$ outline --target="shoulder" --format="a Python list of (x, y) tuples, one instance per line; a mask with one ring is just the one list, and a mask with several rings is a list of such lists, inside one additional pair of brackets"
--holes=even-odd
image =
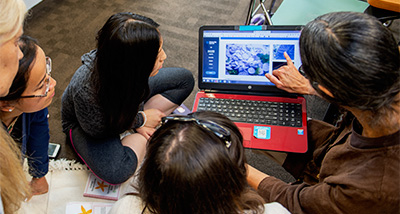
[(96, 52), (94, 50), (90, 52), (85, 54), (81, 57), (82, 63), (82, 64), (75, 72), (73, 76), (70, 81), (69, 86), (68, 84), (67, 89), (74, 88), (75, 90), (80, 88), (83, 87), (87, 87), (88, 84), (93, 70), (93, 64), (95, 57)]
[(48, 109), (47, 107), (43, 109), (42, 110), (30, 113), (23, 113), (22, 117), (25, 117), (25, 121), (27, 122), (31, 121), (32, 122), (36, 122), (40, 121), (47, 122), (48, 120)]
[(88, 99), (92, 102), (91, 98), (95, 95), (95, 90), (91, 81), (91, 77), (92, 71), (89, 69), (84, 65), (83, 65), (79, 68), (78, 68), (64, 92), (63, 95), (63, 99), (69, 100), (73, 99), (84, 99), (82, 100)]
[(265, 209), (264, 213), (277, 214), (290, 214), (290, 212), (284, 207), (279, 203), (277, 202), (271, 202), (273, 203), (268, 203), (264, 204), (264, 209)]
[[(290, 214), (290, 212), (284, 207), (279, 203), (277, 202), (271, 202), (273, 203), (268, 203), (264, 204), (264, 214)], [(245, 214), (251, 214), (256, 213), (256, 211), (250, 210), (246, 210), (242, 213)], [(260, 207), (261, 209), (261, 206)]]
[(76, 87), (85, 85), (85, 83), (88, 83), (92, 72), (91, 68), (90, 70), (86, 65), (81, 65), (76, 71), (73, 76), (69, 84), (70, 88), (71, 86)]
[[(133, 195), (124, 195), (115, 203), (109, 213), (110, 214), (117, 214), (115, 213), (122, 214), (128, 213), (131, 214), (141, 214), (144, 207), (143, 203), (139, 196)], [(146, 212), (144, 213), (149, 213), (147, 212)]]

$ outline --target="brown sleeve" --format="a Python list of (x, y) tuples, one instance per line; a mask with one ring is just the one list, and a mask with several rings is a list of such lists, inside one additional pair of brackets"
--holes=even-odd
[(259, 185), (257, 191), (262, 196), (266, 203), (274, 202), (278, 202), (288, 209), (291, 213), (301, 213), (302, 209), (300, 205), (300, 201), (298, 197), (300, 190), (306, 186), (306, 184), (292, 185), (286, 183), (276, 178), (271, 176), (272, 177), (267, 177), (262, 180)]
[(267, 177), (262, 181), (258, 187), (258, 192), (264, 199), (266, 203), (273, 202), (278, 202), (288, 209), (292, 213), (383, 213), (379, 211), (384, 210), (383, 204), (378, 205), (378, 203), (372, 206), (370, 205), (377, 201), (369, 201), (364, 199), (369, 198), (375, 198), (371, 194), (364, 191), (358, 191), (354, 189), (338, 185), (325, 183), (321, 183), (311, 186), (305, 183), (293, 185), (284, 182), (274, 177)]
[[(307, 165), (313, 158), (315, 152), (320, 153), (320, 149), (327, 141), (332, 135), (336, 127), (322, 121), (316, 120), (310, 120), (307, 122), (308, 144), (308, 151), (305, 153), (289, 153), (283, 165), (286, 171), (287, 171), (297, 179), (303, 180), (305, 170)], [(309, 178), (305, 180), (313, 180)]]

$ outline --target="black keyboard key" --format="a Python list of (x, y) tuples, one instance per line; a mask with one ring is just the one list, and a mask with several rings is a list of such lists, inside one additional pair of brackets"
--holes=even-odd
[(221, 113), (225, 115), (235, 122), (252, 123), (268, 125), (276, 125), (296, 127), (302, 127), (302, 108), (301, 104), (293, 103), (286, 103), (270, 102), (260, 101), (238, 100), (228, 99), (206, 98), (200, 98), (199, 101), (198, 110), (204, 110), (213, 111)]

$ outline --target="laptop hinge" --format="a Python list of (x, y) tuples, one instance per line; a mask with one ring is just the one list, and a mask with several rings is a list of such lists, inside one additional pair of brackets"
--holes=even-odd
[(246, 95), (265, 96), (278, 97), (297, 98), (300, 96), (300, 97), (303, 96), (299, 94), (287, 93), (275, 93), (277, 92), (271, 93), (261, 92), (257, 92), (251, 91), (253, 92), (235, 91), (227, 91), (219, 90), (205, 89), (204, 92), (207, 93), (212, 93), (229, 94), (233, 94)]

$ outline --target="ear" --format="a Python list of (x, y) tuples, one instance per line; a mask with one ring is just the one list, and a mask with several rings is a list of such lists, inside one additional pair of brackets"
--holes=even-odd
[(0, 101), (0, 110), (5, 112), (9, 112), (15, 109), (14, 105), (13, 105), (8, 101)]
[(318, 88), (322, 91), (329, 96), (333, 98), (334, 96), (333, 95), (329, 90), (322, 86), (318, 84)]

